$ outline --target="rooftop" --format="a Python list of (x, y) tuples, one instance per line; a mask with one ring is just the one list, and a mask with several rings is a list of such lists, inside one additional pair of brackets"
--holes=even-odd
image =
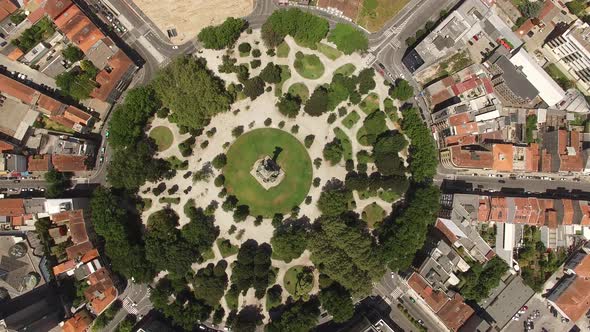
[(66, 321), (63, 326), (63, 332), (84, 332), (88, 330), (93, 320), (89, 313), (84, 309), (75, 314), (75, 315)]
[(426, 281), (422, 276), (415, 272), (414, 272), (408, 280), (408, 285), (422, 297), (432, 310), (436, 313), (441, 310), (443, 306), (447, 303), (448, 299), (445, 293), (433, 289)]
[(54, 19), (56, 26), (66, 35), (68, 39), (74, 43), (85, 53), (89, 51), (91, 47), (105, 37), (103, 33), (99, 30), (97, 26), (92, 23), (88, 17), (82, 12), (78, 6), (74, 5), (75, 6), (70, 6), (60, 15)]
[(88, 156), (54, 154), (52, 157), (52, 162), (56, 170), (63, 172), (68, 172), (83, 171), (88, 169), (86, 162)]
[(92, 96), (100, 100), (107, 101), (111, 96), (111, 95), (117, 87), (117, 85), (126, 80), (125, 76), (130, 74), (130, 72), (135, 70), (135, 66), (129, 57), (127, 57), (120, 49), (113, 57), (108, 60), (106, 68), (97, 74), (95, 81), (100, 85), (92, 91)]
[(447, 327), (453, 331), (458, 331), (461, 326), (474, 314), (474, 310), (468, 305), (464, 301), (461, 295), (456, 292), (437, 314)]

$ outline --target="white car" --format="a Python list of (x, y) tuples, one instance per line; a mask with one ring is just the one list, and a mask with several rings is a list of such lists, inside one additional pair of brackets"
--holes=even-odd
[(175, 45), (171, 48), (175, 50), (179, 48), (177, 47), (179, 46)]

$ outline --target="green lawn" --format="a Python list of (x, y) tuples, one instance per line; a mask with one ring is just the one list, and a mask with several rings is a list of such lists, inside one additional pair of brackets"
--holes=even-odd
[(293, 95), (299, 96), (299, 97), (303, 103), (304, 102), (309, 98), (309, 91), (307, 87), (304, 83), (295, 83), (289, 87), (288, 92)]
[(285, 274), (283, 281), (284, 286), (288, 293), (292, 295), (296, 299), (303, 297), (309, 293), (313, 288), (314, 282), (313, 277), (313, 273), (310, 267), (306, 267), (301, 265), (297, 265), (290, 268)]
[(325, 55), (327, 57), (331, 60), (335, 60), (342, 56), (342, 52), (333, 47), (323, 43), (318, 43), (317, 46), (318, 51)]
[(287, 43), (283, 41), (277, 48), (276, 53), (278, 58), (284, 58), (288, 57), (289, 51), (290, 53), (290, 48)]
[(335, 136), (341, 141), (343, 148), (344, 152), (343, 153), (343, 159), (345, 160), (352, 159), (352, 145), (350, 140), (348, 136), (341, 128), (337, 127), (334, 130)]
[(176, 205), (180, 203), (180, 197), (161, 197), (160, 199), (159, 197), (159, 202), (162, 203), (168, 204), (172, 204)]
[(324, 66), (318, 56), (311, 54), (305, 54), (295, 59), (294, 66), (297, 72), (303, 77), (309, 79), (318, 79), (323, 75), (324, 71)]
[(188, 168), (188, 161), (183, 161), (179, 159), (175, 156), (172, 156), (166, 159), (170, 164), (172, 169), (179, 170), (187, 170)]
[(277, 97), (282, 95), (282, 87), (284, 82), (288, 80), (291, 76), (291, 72), (289, 66), (287, 65), (279, 65), (281, 69), (281, 81), (275, 85), (275, 96), (277, 96)]
[(239, 247), (235, 245), (231, 244), (230, 240), (223, 238), (218, 238), (216, 241), (217, 245), (222, 256), (224, 258), (237, 254)]
[(357, 23), (371, 32), (375, 32), (382, 28), (387, 21), (398, 13), (411, 0), (363, 0), (359, 9), (359, 13), (356, 21)]
[(389, 203), (392, 203), (401, 197), (400, 196), (398, 193), (392, 191), (388, 191), (381, 190), (378, 194), (379, 198)]
[(150, 138), (154, 139), (159, 151), (164, 151), (168, 149), (172, 145), (173, 141), (173, 134), (170, 129), (164, 126), (159, 126), (152, 129), (149, 134)]
[(567, 89), (575, 87), (575, 82), (569, 79), (555, 64), (552, 63), (550, 64), (544, 68), (547, 73), (564, 89), (567, 90)]
[(379, 96), (375, 93), (370, 93), (359, 105), (362, 111), (368, 115), (375, 111), (379, 109)]
[(150, 209), (152, 205), (152, 200), (148, 198), (144, 198), (142, 199), (143, 205), (142, 211), (146, 211)]
[(357, 139), (358, 143), (364, 146), (371, 146), (371, 145), (367, 139), (366, 137), (367, 133), (367, 132), (364, 126), (362, 126), (357, 132)]
[(363, 210), (362, 215), (362, 219), (368, 224), (369, 228), (375, 228), (373, 227), (377, 224), (375, 223), (381, 222), (386, 215), (386, 213), (378, 204), (374, 203), (367, 205)]
[(214, 252), (212, 248), (208, 248), (208, 249), (201, 253), (201, 255), (204, 261), (205, 261), (216, 258)]
[[(299, 205), (306, 197), (311, 184), (313, 173), (311, 160), (304, 146), (293, 135), (278, 129), (265, 128), (254, 130), (241, 135), (230, 147), (227, 153), (227, 164), (223, 170), (226, 180), (225, 184), (229, 195), (235, 195), (241, 203), (249, 206), (251, 215), (259, 215), (270, 217), (277, 213), (287, 213), (295, 206)], [(284, 179), (277, 185), (266, 191), (250, 173), (255, 162), (265, 156), (272, 156), (277, 147), (282, 149), (278, 157), (277, 161), (285, 173)]]
[(384, 101), (384, 107), (386, 115), (392, 120), (390, 121), (396, 122), (399, 120), (398, 115), (398, 110), (396, 106), (394, 106), (393, 101), (391, 98), (386, 98)]
[(342, 123), (345, 127), (349, 129), (353, 127), (360, 119), (360, 115), (355, 111), (353, 111), (347, 115), (342, 121)]
[(75, 131), (71, 128), (65, 126), (52, 120), (44, 115), (40, 115), (33, 126), (40, 128), (44, 128), (48, 130), (67, 133), (75, 133)]
[(356, 66), (353, 64), (352, 63), (348, 63), (348, 64), (343, 65), (336, 69), (334, 73), (335, 74), (341, 74), (345, 76), (349, 76), (353, 74), (356, 69)]

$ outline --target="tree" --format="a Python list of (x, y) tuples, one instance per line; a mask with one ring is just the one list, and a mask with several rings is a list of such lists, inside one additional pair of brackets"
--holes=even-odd
[(318, 300), (314, 298), (307, 302), (300, 300), (287, 306), (281, 315), (273, 319), (267, 327), (268, 332), (300, 332), (311, 331), (317, 324), (320, 313)]
[(190, 222), (184, 225), (181, 230), (182, 236), (190, 245), (197, 249), (202, 253), (210, 248), (219, 234), (219, 228), (214, 225), (214, 217), (206, 215), (201, 208), (198, 209), (193, 206), (188, 206), (185, 211), (188, 218), (189, 218)]
[(85, 71), (82, 65), (86, 62), (82, 61), (81, 66), (72, 70), (61, 73), (56, 78), (56, 84), (63, 93), (70, 96), (75, 99), (78, 100), (88, 99), (96, 86), (94, 79), (98, 71), (90, 62)]
[(281, 82), (281, 74), (282, 70), (280, 66), (275, 64), (271, 62), (267, 64), (265, 68), (260, 72), (260, 78), (266, 82), (266, 83), (273, 84)]
[(123, 104), (119, 105), (113, 113), (109, 122), (109, 144), (115, 148), (122, 148), (134, 145), (138, 141), (144, 136), (145, 126), (148, 120), (157, 110), (161, 108), (161, 103), (157, 96), (155, 91), (150, 87), (139, 87), (128, 90)]
[(333, 316), (334, 322), (341, 323), (351, 319), (354, 313), (354, 307), (350, 293), (348, 290), (337, 283), (333, 283), (327, 288), (321, 289), (319, 296), (322, 307)]
[(307, 101), (304, 108), (305, 112), (312, 116), (320, 116), (328, 110), (328, 91), (322, 86), (318, 86)]
[(262, 38), (266, 45), (270, 47), (276, 47), (283, 41), (285, 36), (290, 35), (301, 45), (314, 46), (326, 36), (329, 30), (329, 25), (327, 20), (306, 12), (296, 9), (289, 9), (287, 10), (278, 10), (273, 12), (262, 26)]
[(307, 246), (307, 239), (308, 233), (306, 228), (302, 225), (296, 222), (290, 222), (292, 223), (283, 224), (275, 230), (271, 240), (271, 244), (273, 248), (273, 252), (276, 257), (288, 263), (292, 260), (298, 257), (303, 253)]
[(384, 112), (380, 110), (373, 112), (366, 117), (363, 122), (363, 127), (365, 131), (363, 137), (368, 145), (374, 145), (378, 137), (388, 129), (385, 120), (386, 116)]
[(509, 267), (502, 259), (497, 256), (495, 256), (483, 266), (476, 263), (471, 265), (471, 269), (463, 274), (465, 282), (461, 289), (461, 293), (466, 299), (478, 302), (488, 297), (493, 289), (497, 287), (503, 275), (508, 271)]
[(209, 263), (206, 267), (199, 270), (195, 276), (192, 283), (193, 285), (195, 296), (203, 301), (208, 305), (212, 307), (216, 307), (219, 305), (220, 301), (224, 294), (228, 284), (228, 277), (225, 271), (228, 263), (222, 260), (215, 265), (213, 263)]
[(370, 91), (376, 88), (376, 83), (373, 78), (375, 74), (374, 69), (372, 68), (366, 68), (362, 70), (361, 70), (358, 75), (359, 89), (359, 93), (362, 95), (366, 94)]
[(235, 43), (239, 37), (242, 31), (244, 31), (247, 26), (247, 22), (240, 18), (228, 17), (221, 25), (205, 27), (198, 35), (198, 40), (202, 43), (205, 48), (212, 49), (217, 49), (217, 50), (229, 47)]
[(84, 58), (84, 54), (80, 49), (73, 45), (68, 45), (67, 47), (62, 50), (62, 54), (65, 60), (70, 61), (68, 62), (74, 63)]
[(280, 113), (290, 118), (295, 118), (298, 114), (301, 107), (301, 101), (299, 97), (291, 95), (289, 92), (281, 97), (277, 105), (277, 107)]
[(198, 59), (192, 56), (181, 56), (173, 61), (159, 72), (152, 84), (164, 106), (172, 111), (169, 120), (175, 123), (181, 124), (189, 128), (200, 128), (206, 125), (212, 116), (228, 110), (232, 100), (225, 88), (224, 82), (207, 69), (204, 59)]
[(234, 211), (233, 216), (234, 221), (236, 222), (240, 222), (246, 220), (250, 213), (249, 207), (246, 205), (238, 205)]
[(337, 23), (334, 29), (330, 33), (327, 40), (337, 45), (337, 49), (348, 55), (356, 51), (365, 52), (368, 48), (368, 40), (364, 33), (359, 30), (351, 25), (342, 23)]
[(64, 173), (58, 171), (54, 169), (52, 169), (45, 173), (44, 178), (47, 183), (47, 186), (45, 194), (46, 198), (57, 198), (61, 197), (70, 185), (70, 181), (68, 176)]
[(245, 42), (244, 43), (240, 43), (238, 46), (238, 51), (241, 53), (249, 53), (251, 50), (251, 45), (249, 43)]
[(584, 12), (588, 6), (587, 1), (581, 0), (575, 0), (568, 2), (565, 4), (570, 12), (571, 13), (579, 17), (583, 16)]
[(375, 164), (380, 173), (386, 176), (395, 175), (401, 175), (405, 174), (406, 169), (401, 158), (396, 153), (388, 155), (386, 154), (379, 154), (375, 155)]
[(318, 207), (322, 213), (322, 214), (332, 216), (341, 214), (347, 211), (349, 207), (349, 203), (353, 200), (352, 192), (345, 187), (341, 184), (335, 186), (327, 186), (321, 193), (317, 203)]
[(227, 163), (227, 158), (225, 154), (223, 153), (219, 153), (221, 154), (216, 155), (212, 161), (211, 164), (214, 168), (218, 169), (222, 169)]
[(409, 99), (413, 96), (414, 92), (413, 87), (405, 80), (401, 79), (396, 81), (396, 83), (392, 89), (391, 87), (390, 96), (393, 98), (401, 101), (405, 101)]
[(104, 239), (106, 256), (109, 258), (112, 268), (126, 278), (133, 278), (138, 282), (146, 282), (151, 281), (155, 273), (151, 265), (147, 262), (143, 246), (139, 243), (139, 239), (133, 237), (134, 232), (131, 226), (133, 219), (128, 215), (126, 210), (119, 205), (124, 199), (115, 195), (112, 191), (103, 187), (99, 187), (94, 191), (90, 202), (92, 223), (95, 231), (98, 235)]
[(341, 142), (338, 138), (334, 138), (332, 141), (327, 143), (324, 147), (323, 151), (323, 155), (324, 159), (328, 161), (333, 165), (334, 165), (340, 162), (342, 158), (344, 150)]
[(538, 1), (532, 2), (529, 0), (524, 0), (518, 7), (519, 11), (523, 14), (522, 15), (528, 18), (533, 18), (537, 17), (542, 8), (544, 4), (544, 2), (542, 1)]
[(192, 263), (199, 257), (198, 253), (183, 237), (180, 230), (176, 228), (178, 220), (178, 216), (171, 210), (164, 209), (156, 212), (149, 216), (147, 223), (147, 231), (145, 238), (146, 258), (152, 263), (156, 270), (166, 270), (179, 276), (183, 276), (190, 271)]
[(245, 306), (235, 317), (235, 319), (231, 325), (232, 329), (237, 332), (255, 332), (258, 326), (262, 324), (263, 315), (260, 312), (260, 308), (253, 306)]
[(382, 277), (385, 271), (381, 251), (366, 229), (366, 225), (353, 214), (344, 214), (339, 216), (323, 216), (316, 220), (312, 234), (309, 239), (309, 248), (312, 253), (311, 259), (315, 266), (319, 266), (321, 272), (348, 289), (354, 297), (363, 297), (371, 293), (372, 283)]
[(244, 94), (252, 100), (255, 100), (256, 98), (264, 93), (264, 89), (265, 85), (264, 81), (259, 77), (258, 76), (244, 82), (244, 86), (243, 90)]
[(242, 244), (239, 250), (235, 264), (232, 270), (231, 280), (236, 286), (239, 291), (244, 291), (253, 286), (256, 291), (257, 297), (261, 298), (266, 293), (266, 289), (270, 283), (275, 278), (272, 274), (271, 258), (272, 252), (271, 246), (265, 243), (259, 245), (255, 240), (248, 240)]
[(436, 169), (438, 164), (438, 152), (430, 131), (421, 118), (418, 109), (411, 108), (404, 111), (404, 115), (401, 122), (401, 126), (406, 135), (410, 138), (411, 144), (409, 149), (410, 155), (409, 161), (410, 165), (410, 170), (415, 181), (421, 182), (433, 177), (436, 173)]
[(383, 250), (385, 260), (391, 270), (395, 271), (404, 270), (410, 267), (416, 253), (424, 244), (429, 225), (433, 224), (436, 219), (436, 214), (439, 209), (439, 201), (440, 193), (437, 187), (429, 186), (429, 187), (417, 189), (413, 197), (408, 198), (407, 207), (396, 217), (392, 220), (386, 220), (379, 229), (379, 238)]
[(107, 169), (108, 170), (107, 179), (112, 186), (116, 188), (123, 188), (131, 190), (136, 190), (147, 181), (158, 181), (168, 169), (168, 164), (165, 160), (159, 159), (153, 159), (154, 147), (145, 141), (140, 141), (133, 146), (125, 149), (115, 149), (115, 150)]

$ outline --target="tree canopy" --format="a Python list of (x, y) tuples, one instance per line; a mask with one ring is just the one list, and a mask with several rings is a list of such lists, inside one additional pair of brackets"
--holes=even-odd
[(217, 262), (217, 266), (210, 262), (205, 268), (200, 269), (194, 277), (192, 282), (194, 289), (195, 296), (203, 301), (208, 305), (212, 307), (217, 307), (224, 294), (228, 284), (228, 277), (226, 273), (227, 264), (224, 260)]
[(308, 232), (305, 226), (295, 221), (283, 224), (279, 227), (275, 229), (271, 242), (273, 253), (276, 257), (288, 263), (292, 260), (298, 257), (303, 253), (307, 246), (307, 240)]
[(228, 110), (232, 101), (230, 94), (225, 89), (224, 82), (207, 69), (205, 60), (191, 56), (182, 56), (173, 60), (171, 64), (160, 70), (153, 83), (154, 88), (161, 100), (164, 106), (171, 110), (170, 121), (180, 124), (189, 128), (201, 128), (207, 124), (211, 117), (217, 114)]
[(262, 38), (266, 45), (270, 47), (276, 47), (283, 41), (285, 36), (290, 35), (300, 44), (308, 46), (314, 46), (326, 36), (329, 30), (329, 26), (328, 21), (324, 19), (299, 9), (294, 8), (292, 9), (274, 11), (268, 18), (262, 27)]
[(349, 210), (349, 204), (353, 199), (352, 192), (342, 185), (335, 186), (328, 186), (325, 188), (323, 188), (317, 203), (319, 210), (325, 215), (338, 215), (345, 212)]
[(164, 172), (168, 170), (168, 164), (165, 160), (159, 159), (153, 159), (153, 155), (155, 151), (154, 146), (143, 140), (137, 143), (133, 146), (125, 149), (115, 149), (111, 158), (111, 162), (108, 166), (108, 171), (107, 178), (110, 184), (116, 188), (123, 188), (131, 190), (136, 190), (147, 181), (156, 181), (161, 178)]
[(410, 138), (411, 144), (409, 149), (410, 153), (409, 164), (410, 162), (410, 170), (415, 181), (421, 182), (433, 177), (435, 175), (438, 164), (438, 152), (429, 129), (424, 123), (421, 118), (418, 109), (411, 108), (403, 111), (404, 116), (401, 122), (401, 126), (405, 134)]
[(323, 155), (324, 159), (328, 161), (333, 165), (334, 165), (340, 162), (342, 158), (344, 150), (342, 143), (338, 138), (334, 138), (332, 141), (327, 143), (324, 147), (323, 151)]
[(333, 282), (329, 287), (321, 289), (319, 296), (322, 307), (333, 316), (334, 322), (341, 323), (351, 319), (354, 313), (354, 306), (350, 292), (348, 290), (337, 283)]
[(476, 263), (471, 265), (470, 270), (463, 274), (465, 281), (461, 289), (461, 294), (466, 299), (478, 302), (488, 297), (493, 289), (498, 286), (499, 282), (504, 274), (508, 271), (509, 267), (502, 259), (497, 256), (495, 256), (483, 266)]
[(396, 81), (395, 85), (391, 88), (390, 92), (390, 96), (395, 99), (402, 101), (405, 101), (409, 99), (414, 95), (414, 91), (412, 86), (405, 80), (401, 79)]
[(365, 52), (368, 48), (368, 39), (364, 33), (358, 29), (349, 24), (341, 23), (337, 23), (334, 29), (330, 33), (327, 40), (335, 44), (339, 50), (348, 55), (356, 51)]
[(433, 224), (436, 219), (436, 214), (439, 209), (439, 201), (440, 193), (437, 187), (429, 186), (429, 187), (417, 189), (413, 197), (408, 198), (407, 206), (400, 214), (392, 220), (388, 220), (384, 222), (379, 230), (380, 235), (379, 237), (383, 250), (385, 260), (391, 270), (395, 271), (407, 269), (411, 264), (416, 253), (423, 245), (425, 240), (429, 225)]
[(70, 185), (70, 181), (68, 176), (65, 173), (52, 169), (45, 173), (44, 178), (47, 183), (47, 188), (45, 194), (46, 198), (57, 198), (61, 197)]
[(307, 302), (300, 300), (287, 306), (281, 315), (273, 319), (267, 327), (268, 332), (304, 332), (312, 330), (317, 324), (320, 313), (319, 306), (319, 301), (315, 298), (314, 298)]
[(328, 110), (328, 91), (322, 86), (318, 86), (307, 101), (303, 110), (308, 114), (312, 116), (320, 116)]
[(97, 234), (105, 240), (105, 251), (110, 260), (113, 269), (127, 278), (133, 278), (138, 282), (150, 282), (155, 273), (151, 265), (147, 262), (143, 246), (138, 239), (131, 236), (134, 233), (130, 224), (134, 220), (120, 205), (122, 198), (115, 195), (111, 190), (101, 187), (94, 191), (90, 204), (92, 224)]
[(323, 216), (316, 220), (313, 232), (309, 240), (309, 247), (312, 253), (311, 258), (315, 266), (319, 267), (320, 271), (349, 290), (353, 296), (366, 296), (371, 292), (372, 282), (382, 277), (385, 271), (381, 252), (372, 237), (366, 230), (365, 225), (354, 216), (344, 214), (339, 216)]
[(266, 65), (262, 70), (259, 75), (261, 79), (265, 81), (267, 83), (272, 84), (279, 83), (281, 80), (281, 74), (282, 70), (280, 66), (275, 64), (271, 62)]
[(256, 290), (256, 296), (261, 299), (266, 292), (266, 288), (273, 282), (275, 277), (271, 265), (272, 248), (266, 243), (259, 245), (255, 240), (248, 240), (243, 243), (238, 252), (237, 259), (233, 268), (231, 279), (239, 291), (244, 291), (252, 287)]
[(178, 216), (171, 210), (163, 209), (150, 215), (147, 222), (147, 231), (145, 238), (146, 257), (153, 265), (157, 271), (165, 270), (180, 276), (184, 276), (191, 268), (192, 263), (196, 261), (199, 256), (197, 251), (183, 237), (180, 230), (176, 228), (178, 221)]
[(235, 43), (239, 37), (242, 31), (246, 30), (247, 23), (244, 19), (229, 17), (222, 24), (215, 26), (209, 26), (202, 29), (198, 35), (198, 39), (206, 49), (217, 49), (217, 50), (229, 47)]
[(281, 97), (278, 103), (277, 102), (277, 107), (280, 113), (290, 118), (295, 118), (298, 114), (301, 107), (301, 102), (300, 98), (289, 93), (287, 93)]

